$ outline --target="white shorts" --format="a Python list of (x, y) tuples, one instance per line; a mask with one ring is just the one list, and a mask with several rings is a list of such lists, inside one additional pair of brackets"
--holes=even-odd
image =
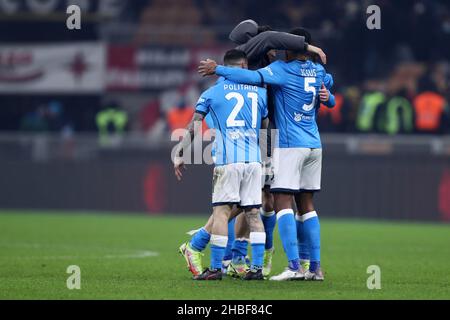
[(300, 148), (275, 148), (274, 151), (273, 163), (274, 169), (274, 179), (271, 188), (271, 192), (284, 192), (293, 193), (309, 191), (311, 192), (320, 191), (321, 185), (322, 149)]
[(261, 205), (262, 192), (261, 177), (262, 173), (261, 164), (256, 162), (250, 163), (234, 163), (215, 167), (213, 175), (213, 183), (212, 202), (213, 206), (230, 204), (231, 205), (236, 204), (244, 208), (259, 208)]
[(261, 177), (262, 187), (270, 187), (272, 183), (274, 178), (272, 162), (272, 158), (266, 158), (262, 163), (262, 175)]

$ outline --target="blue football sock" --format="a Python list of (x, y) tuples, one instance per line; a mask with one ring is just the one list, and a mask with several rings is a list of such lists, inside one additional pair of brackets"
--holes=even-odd
[(226, 245), (227, 245), (227, 236), (217, 235), (211, 235), (211, 260), (210, 269), (213, 270), (221, 270), (222, 266), (222, 262), (224, 257)]
[(264, 225), (266, 236), (265, 249), (267, 250), (272, 248), (273, 246), (273, 234), (276, 223), (276, 215), (274, 211), (270, 212), (265, 212), (262, 208), (261, 211), (261, 218)]
[(314, 272), (319, 265), (320, 267), (320, 226), (319, 219), (315, 210), (311, 212), (307, 213), (302, 216), (303, 220), (304, 233), (306, 238), (309, 245), (309, 250), (311, 263), (310, 266), (310, 271)]
[(309, 246), (306, 240), (303, 223), (302, 219), (300, 215), (296, 215), (297, 236), (298, 244), (299, 256), (301, 260), (308, 260), (310, 259), (309, 250)]
[(298, 246), (297, 239), (296, 224), (294, 216), (294, 213), (292, 209), (284, 209), (277, 213), (278, 227), (280, 236), (283, 246), (285, 252), (287, 256), (288, 261), (296, 261), (297, 264), (299, 260)]
[(251, 232), (250, 235), (250, 239), (252, 250), (252, 260), (251, 267), (254, 268), (258, 269), (262, 268), (263, 265), (266, 236), (265, 232)]
[(299, 259), (295, 259), (297, 260), (290, 260), (288, 263), (288, 268), (294, 271), (296, 271), (300, 268), (300, 264)]
[(309, 270), (312, 272), (315, 272), (320, 266), (320, 261), (311, 261)]
[(225, 252), (224, 260), (231, 260), (232, 258), (232, 249), (233, 243), (235, 239), (235, 218), (233, 218), (228, 224), (228, 240)]
[(235, 239), (235, 240), (232, 247), (233, 262), (236, 263), (240, 263), (243, 259), (245, 262), (245, 258), (247, 254), (248, 246), (248, 241), (245, 239), (240, 238), (242, 239)]
[(190, 246), (194, 249), (198, 251), (203, 251), (209, 243), (211, 235), (203, 228), (200, 229), (200, 230), (193, 235), (190, 241)]

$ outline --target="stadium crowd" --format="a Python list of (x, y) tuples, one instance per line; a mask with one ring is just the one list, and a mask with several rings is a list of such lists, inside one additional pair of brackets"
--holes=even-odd
[[(186, 0), (184, 4), (192, 9), (186, 12), (184, 22), (191, 27), (200, 21), (194, 17), (203, 16), (203, 25), (212, 26), (217, 30), (226, 30), (226, 26), (249, 17), (261, 23), (271, 25), (283, 30), (288, 30), (291, 26), (302, 25), (314, 30), (321, 46), (326, 50), (330, 62), (327, 68), (335, 76), (336, 107), (331, 110), (324, 108), (320, 109), (319, 119), (321, 130), (331, 132), (372, 132), (393, 134), (402, 133), (450, 133), (450, 114), (448, 103), (450, 96), (450, 64), (448, 59), (450, 52), (450, 7), (443, 1), (383, 1), (376, 2), (382, 8), (383, 22), (381, 30), (372, 31), (365, 28), (367, 16), (364, 9), (372, 3), (368, 1), (284, 1), (277, 4), (272, 1), (216, 1), (213, 7), (209, 1), (196, 1)], [(192, 113), (194, 105), (186, 105), (181, 97), (179, 103), (171, 108), (162, 103), (161, 110), (167, 110), (167, 124), (169, 128), (185, 125), (186, 113)], [(165, 11), (157, 5), (162, 1), (155, 1), (148, 8), (148, 12), (172, 12), (170, 6)], [(225, 31), (218, 34), (214, 41), (227, 41)], [(259, 7), (271, 7), (271, 14), (256, 10)], [(168, 17), (163, 21), (171, 21)], [(193, 19), (186, 18), (192, 15)]]
[[(278, 30), (288, 30), (294, 26), (303, 26), (311, 30), (318, 46), (322, 47), (328, 56), (327, 71), (333, 75), (335, 85), (332, 90), (336, 96), (336, 106), (332, 111), (322, 107), (319, 112), (320, 129), (324, 132), (373, 132), (390, 134), (407, 133), (427, 133), (450, 134), (450, 113), (448, 105), (450, 98), (450, 6), (447, 0), (428, 1), (424, 0), (375, 1), (381, 8), (382, 22), (380, 31), (366, 29), (366, 9), (371, 1), (331, 1), (322, 0), (288, 1), (250, 0), (246, 1), (228, 0), (209, 1), (203, 0), (139, 0), (126, 3), (119, 19), (100, 21), (103, 27), (113, 24), (134, 25), (127, 42), (137, 46), (214, 47), (233, 46), (227, 36), (234, 25), (243, 19), (251, 18), (261, 24), (268, 24)], [(137, 106), (132, 107), (117, 96), (121, 94), (105, 92), (101, 97), (29, 97), (5, 96), (3, 100), (0, 120), (0, 130), (53, 131), (99, 131), (98, 116), (104, 109), (120, 109), (127, 114), (126, 130), (161, 134), (178, 127), (184, 127), (193, 111), (198, 93), (211, 83), (192, 76), (182, 86), (163, 91), (141, 92), (146, 98), (140, 100)], [(123, 37), (98, 33), (88, 26), (85, 30), (87, 40), (123, 41)], [(28, 38), (17, 36), (22, 43)], [(33, 33), (27, 29), (26, 37)], [(270, 7), (270, 11), (259, 8)], [(79, 108), (81, 102), (85, 107)]]

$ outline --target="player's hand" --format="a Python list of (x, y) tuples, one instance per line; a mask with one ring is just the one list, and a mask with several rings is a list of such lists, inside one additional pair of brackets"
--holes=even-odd
[(307, 51), (311, 53), (315, 53), (315, 54), (319, 55), (320, 58), (323, 64), (325, 64), (327, 63), (327, 59), (326, 55), (321, 48), (312, 45), (308, 45), (307, 47)]
[(198, 73), (199, 73), (203, 76), (214, 75), (216, 70), (217, 64), (214, 60), (210, 59), (206, 59), (208, 60), (204, 60), (200, 61), (200, 64), (198, 68)]
[(327, 102), (329, 99), (329, 92), (326, 88), (322, 82), (322, 86), (320, 90), (319, 89), (319, 93), (320, 101), (323, 102)]
[(186, 169), (183, 159), (177, 156), (174, 159), (174, 171), (176, 178), (177, 176), (178, 181), (181, 181), (182, 177), (182, 169)]

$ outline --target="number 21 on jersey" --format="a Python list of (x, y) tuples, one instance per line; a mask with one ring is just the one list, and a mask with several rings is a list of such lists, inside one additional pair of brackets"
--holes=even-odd
[[(241, 127), (245, 126), (245, 120), (236, 120), (236, 118), (239, 113), (244, 105), (244, 98), (242, 94), (237, 92), (229, 92), (225, 97), (227, 100), (236, 99), (236, 103), (229, 116), (226, 121), (227, 127)], [(252, 128), (256, 128), (257, 124), (258, 102), (258, 94), (255, 92), (248, 92), (247, 96), (251, 101), (252, 124)]]

